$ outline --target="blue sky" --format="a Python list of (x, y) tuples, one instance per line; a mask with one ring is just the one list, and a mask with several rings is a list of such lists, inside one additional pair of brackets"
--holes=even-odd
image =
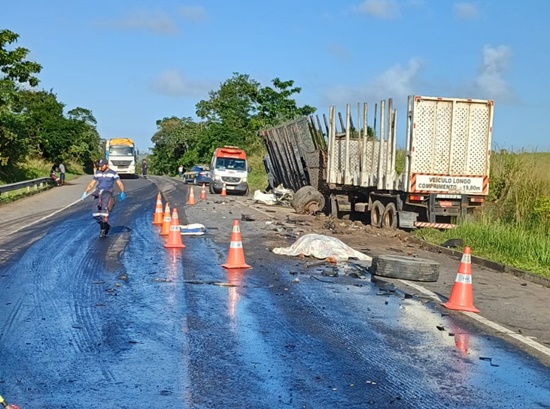
[[(141, 150), (152, 147), (151, 138), (156, 130), (156, 121), (165, 117), (195, 117), (195, 105), (236, 72), (249, 75), (266, 87), (273, 78), (290, 79), (303, 90), (295, 99), (300, 103), (318, 107), (318, 114), (328, 113), (329, 106), (335, 105), (342, 111), (347, 103), (369, 102), (372, 106), (382, 99), (393, 98), (398, 110), (404, 111), (407, 95), (419, 95), (495, 99), (493, 146), (497, 148), (550, 151), (548, 120), (550, 113), (550, 1), (479, 0), (475, 1), (423, 0), (265, 0), (128, 1), (25, 0), (5, 2), (1, 8), (0, 25), (21, 35), (16, 45), (30, 49), (30, 59), (43, 65), (40, 88), (53, 91), (69, 110), (77, 106), (91, 109), (98, 122), (98, 130), (103, 138), (133, 137)], [(400, 114), (399, 141), (404, 141), (404, 116)]]

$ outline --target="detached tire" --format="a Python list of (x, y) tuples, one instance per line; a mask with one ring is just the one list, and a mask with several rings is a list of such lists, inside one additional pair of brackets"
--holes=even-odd
[(373, 257), (371, 268), (371, 273), (376, 276), (386, 277), (406, 280), (428, 282), (436, 282), (439, 277), (439, 263), (431, 260), (406, 256), (394, 255), (382, 255)]
[(304, 186), (294, 193), (292, 201), (292, 206), (298, 214), (315, 214), (323, 210), (325, 203), (325, 199), (323, 195), (312, 186)]

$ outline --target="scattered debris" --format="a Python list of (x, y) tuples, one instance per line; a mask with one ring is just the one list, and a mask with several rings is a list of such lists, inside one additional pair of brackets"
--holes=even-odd
[(256, 190), (253, 197), (254, 202), (265, 204), (270, 206), (275, 205), (281, 205), (290, 206), (293, 196), (294, 192), (292, 190), (284, 188), (282, 185), (273, 189), (272, 193), (266, 193)]
[(488, 361), (489, 362), (491, 366), (497, 367), (501, 366), (492, 362), (492, 358), (490, 357), (484, 357), (480, 356), (479, 359), (484, 361)]
[(459, 239), (450, 239), (441, 244), (442, 247), (451, 248), (465, 247), (464, 246), (463, 240), (458, 238)]

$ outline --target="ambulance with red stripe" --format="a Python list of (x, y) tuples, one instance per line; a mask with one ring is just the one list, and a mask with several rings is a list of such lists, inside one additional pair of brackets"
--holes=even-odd
[(246, 153), (244, 150), (234, 146), (226, 146), (215, 149), (211, 162), (210, 170), (212, 181), (209, 186), (210, 193), (221, 193), (225, 184), (226, 193), (234, 193), (244, 195), (248, 194), (249, 190), (248, 181), (248, 174), (249, 170)]

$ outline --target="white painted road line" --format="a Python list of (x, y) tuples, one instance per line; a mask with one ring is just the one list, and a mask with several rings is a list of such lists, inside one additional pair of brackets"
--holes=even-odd
[(47, 219), (53, 216), (58, 213), (59, 213), (80, 202), (81, 202), (81, 199), (79, 199), (74, 202), (49, 214), (43, 217), (23, 226), (22, 226), (15, 230), (8, 233), (5, 237), (10, 236), (8, 235), (14, 234), (24, 229), (34, 225)]
[[(550, 357), (550, 348), (547, 347), (537, 342), (532, 339), (519, 334), (501, 325), (491, 321), (476, 313), (457, 311), (501, 333), (517, 340), (529, 346), (539, 352), (549, 357)], [(408, 286), (413, 288), (435, 300), (436, 302), (441, 303), (442, 301), (438, 295), (425, 288), (410, 282), (403, 280), (397, 280)]]

